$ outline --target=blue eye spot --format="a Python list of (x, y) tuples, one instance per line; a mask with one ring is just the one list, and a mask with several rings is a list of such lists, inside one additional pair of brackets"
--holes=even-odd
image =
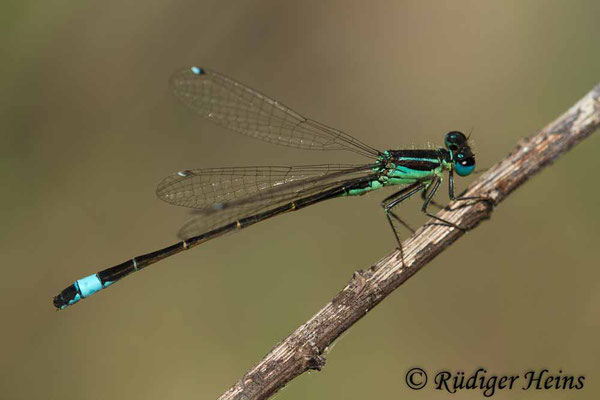
[(191, 70), (195, 75), (199, 75), (204, 74), (204, 70), (201, 69), (201, 68), (194, 66), (190, 68), (192, 69)]

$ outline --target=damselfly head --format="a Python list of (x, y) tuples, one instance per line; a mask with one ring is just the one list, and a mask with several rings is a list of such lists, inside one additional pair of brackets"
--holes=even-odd
[(468, 143), (468, 138), (461, 132), (457, 131), (453, 131), (446, 134), (445, 139), (445, 144), (447, 148), (451, 153), (452, 157), (452, 161), (454, 169), (459, 176), (466, 176), (472, 173), (475, 167), (475, 160), (474, 155)]

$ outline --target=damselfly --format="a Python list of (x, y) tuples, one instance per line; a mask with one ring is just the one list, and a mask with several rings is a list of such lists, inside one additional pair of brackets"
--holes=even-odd
[(285, 167), (240, 167), (185, 170), (167, 177), (157, 186), (157, 196), (168, 203), (195, 209), (196, 216), (179, 231), (180, 242), (165, 248), (132, 259), (79, 280), (62, 291), (52, 300), (56, 308), (63, 309), (109, 286), (130, 274), (158, 261), (230, 232), (238, 230), (283, 213), (296, 210), (333, 198), (362, 195), (386, 186), (404, 186), (400, 190), (384, 199), (381, 204), (395, 237), (398, 247), (402, 251), (400, 239), (393, 220), (407, 226), (393, 210), (398, 204), (420, 191), (424, 200), (421, 210), (429, 216), (457, 229), (456, 225), (426, 211), (441, 183), (444, 170), (449, 173), (449, 197), (454, 200), (454, 171), (461, 177), (472, 173), (475, 167), (474, 155), (464, 134), (455, 130), (445, 135), (445, 148), (378, 151), (345, 133), (304, 117), (286, 106), (242, 84), (209, 69), (193, 67), (175, 73), (170, 80), (170, 86), (177, 97), (199, 114), (218, 124), (240, 133), (275, 144), (303, 149), (320, 150), (347, 150), (372, 159), (370, 163), (358, 165), (316, 165)]

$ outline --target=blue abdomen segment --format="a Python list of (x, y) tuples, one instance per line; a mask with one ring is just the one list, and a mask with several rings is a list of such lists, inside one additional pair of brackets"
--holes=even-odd
[(54, 298), (54, 304), (56, 308), (63, 309), (66, 307), (76, 303), (82, 299), (88, 297), (97, 292), (113, 284), (113, 281), (102, 282), (96, 273), (87, 277), (78, 280), (72, 285), (63, 290), (59, 295)]
[[(189, 248), (189, 243), (182, 241), (157, 251), (136, 257), (117, 265), (76, 281), (75, 283), (62, 290), (53, 300), (54, 306), (59, 309), (63, 309), (113, 284), (128, 275), (164, 258)], [(208, 233), (221, 234), (222, 227)], [(203, 234), (196, 238), (204, 238)], [(231, 224), (225, 227), (231, 227)], [(236, 226), (234, 222), (233, 226)]]
[(87, 277), (81, 279), (75, 282), (75, 286), (77, 287), (79, 292), (83, 298), (88, 297), (97, 292), (111, 285), (114, 282), (105, 282), (103, 283), (97, 275), (98, 274), (94, 274)]

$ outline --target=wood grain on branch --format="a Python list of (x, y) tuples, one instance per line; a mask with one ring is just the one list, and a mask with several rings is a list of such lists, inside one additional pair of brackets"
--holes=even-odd
[[(248, 372), (241, 379), (219, 398), (220, 400), (239, 399), (250, 400), (268, 398), (295, 377), (309, 370), (320, 370), (325, 364), (323, 353), (332, 342), (391, 293), (452, 243), (463, 235), (464, 231), (434, 223), (430, 221), (403, 243), (404, 263), (400, 259), (398, 251), (393, 252), (365, 271), (356, 271), (351, 280), (335, 297), (310, 319), (272, 349), (268, 355)], [(482, 196), (490, 201), (455, 201), (436, 215), (467, 229), (473, 229), (483, 220), (489, 218), (493, 207), (497, 205), (519, 186), (597, 129), (600, 124), (600, 85), (597, 85), (583, 98), (561, 116), (538, 133), (519, 142), (514, 150), (503, 160), (490, 169), (471, 184), (464, 196)]]

